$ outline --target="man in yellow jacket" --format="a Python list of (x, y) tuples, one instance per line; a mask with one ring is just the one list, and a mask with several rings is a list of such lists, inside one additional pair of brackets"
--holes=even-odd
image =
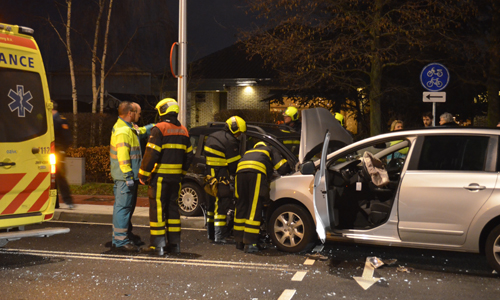
[[(112, 249), (120, 251), (131, 252), (137, 252), (139, 249), (135, 243), (130, 238), (135, 236), (132, 233), (131, 218), (137, 201), (138, 175), (142, 157), (139, 140), (140, 136), (148, 136), (150, 131), (154, 124), (148, 125), (137, 130), (134, 127), (133, 122), (137, 122), (138, 118), (138, 104), (126, 101), (119, 104), (118, 111), (119, 117), (112, 130), (110, 145), (110, 159), (111, 175), (114, 181), (114, 188), (115, 200), (113, 210), (113, 228)], [(136, 243), (140, 243), (140, 240), (135, 240)]]

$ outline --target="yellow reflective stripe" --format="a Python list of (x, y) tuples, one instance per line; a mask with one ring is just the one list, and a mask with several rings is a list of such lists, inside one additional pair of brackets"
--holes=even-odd
[(245, 153), (249, 153), (258, 152), (266, 154), (269, 158), (270, 156), (270, 155), (268, 151), (264, 150), (256, 149), (252, 149), (254, 150), (249, 150)]
[(148, 142), (146, 146), (148, 148), (150, 148), (159, 152), (161, 152), (161, 147), (155, 144), (151, 143)]
[(233, 229), (237, 231), (244, 231), (245, 227), (243, 226), (234, 226)]
[(287, 145), (288, 144), (300, 144), (300, 141), (298, 140), (285, 140), (284, 139), (283, 144)]
[(209, 218), (207, 218), (207, 222), (210, 223), (214, 223), (214, 220)]
[(161, 184), (163, 179), (162, 177), (158, 177), (157, 184), (156, 199), (155, 197), (157, 209), (157, 218), (158, 222), (162, 222), (165, 223), (163, 219), (162, 205), (161, 200), (161, 192), (162, 184)]
[(207, 165), (216, 166), (227, 166), (227, 160), (223, 158), (219, 158), (211, 157), (207, 156), (209, 157), (206, 157), (206, 161)]
[(225, 158), (225, 153), (222, 152), (206, 146), (204, 146), (204, 150), (211, 153)]
[(187, 147), (187, 150), (185, 152), (187, 153), (192, 152), (193, 149), (191, 145), (188, 149)]
[(227, 162), (230, 163), (237, 161), (241, 159), (241, 155), (238, 155), (232, 158), (227, 159)]
[(249, 228), (245, 228), (244, 231), (245, 232), (257, 234), (259, 234), (260, 230), (258, 229)]
[(238, 176), (236, 174), (235, 178), (235, 182), (234, 180), (235, 186), (234, 190), (235, 192), (235, 196), (238, 200), (239, 198), (239, 196), (237, 190), (238, 192), (237, 184), (237, 180)]
[(215, 219), (226, 219), (227, 215), (222, 215), (216, 214), (215, 217)]
[(181, 228), (179, 227), (169, 227), (168, 230), (168, 232), (181, 232)]
[(157, 164), (154, 170), (154, 173), (165, 174), (182, 174), (183, 170), (182, 169), (182, 164)]
[(184, 150), (186, 149), (186, 145), (180, 144), (164, 144), (162, 147), (162, 149), (180, 149)]
[(169, 219), (167, 220), (168, 224), (181, 224), (181, 220), (179, 219)]
[(213, 216), (214, 214), (214, 212), (207, 212), (208, 217), (209, 216)]
[(225, 226), (228, 224), (224, 221), (222, 222), (220, 221), (218, 222), (214, 222), (214, 226)]
[[(260, 172), (257, 176), (257, 180), (252, 203), (251, 213), (249, 218), (246, 222), (246, 223), (254, 225), (252, 223), (255, 217), (257, 202), (258, 204), (258, 199), (260, 191), (261, 181), (261, 176)], [(260, 221), (259, 224), (260, 226)]]
[(164, 230), (150, 230), (151, 235), (165, 235), (166, 233), (166, 231)]
[(160, 170), (155, 170), (155, 173), (162, 174), (182, 174), (182, 170), (180, 169), (181, 170), (170, 169), (172, 170), (168, 169), (158, 169)]
[(164, 222), (150, 222), (150, 227), (165, 227), (166, 223)]
[(147, 172), (141, 169), (139, 170), (139, 174), (149, 177), (151, 174), (150, 172)]
[(238, 164), (237, 172), (244, 169), (255, 169), (267, 175), (267, 173), (266, 168), (264, 164), (256, 161), (243, 161)]
[(182, 164), (159, 164), (155, 167), (157, 167), (157, 169), (180, 169), (182, 168)]
[(274, 167), (275, 170), (277, 170), (286, 163), (287, 163), (287, 160), (286, 159), (282, 159), (281, 161), (277, 163)]
[(241, 218), (234, 218), (234, 222), (237, 223), (245, 223), (246, 219), (244, 218), (239, 219)]
[(256, 226), (260, 226), (261, 224), (261, 222), (259, 221), (247, 220), (246, 219), (245, 224)]

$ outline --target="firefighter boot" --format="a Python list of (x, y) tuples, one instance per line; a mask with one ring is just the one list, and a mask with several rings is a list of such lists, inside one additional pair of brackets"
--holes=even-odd
[(229, 241), (227, 241), (228, 234), (228, 230), (227, 226), (218, 226), (216, 227), (215, 228), (215, 238), (214, 242), (220, 244), (225, 244)]
[(168, 247), (168, 253), (172, 254), (176, 254), (180, 253), (180, 244), (168, 244), (167, 249)]
[(207, 235), (208, 239), (213, 241), (215, 238), (215, 234), (214, 223), (208, 223), (207, 226)]

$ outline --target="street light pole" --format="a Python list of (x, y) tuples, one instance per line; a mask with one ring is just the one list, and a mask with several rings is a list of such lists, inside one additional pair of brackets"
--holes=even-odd
[(177, 99), (180, 111), (179, 114), (179, 120), (183, 126), (188, 126), (185, 121), (187, 120), (186, 115), (187, 91), (187, 15), (186, 10), (187, 6), (186, 4), (187, 0), (179, 0), (179, 57), (180, 57), (179, 61), (178, 92), (177, 90), (178, 99)]

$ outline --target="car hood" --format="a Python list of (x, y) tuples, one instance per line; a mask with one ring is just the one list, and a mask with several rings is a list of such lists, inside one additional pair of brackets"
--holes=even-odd
[(351, 134), (340, 125), (331, 112), (324, 108), (313, 108), (302, 111), (302, 125), (299, 155), (299, 159), (300, 163), (303, 163), (322, 151), (322, 145), (324, 141), (326, 131), (328, 130), (331, 135), (329, 148), (329, 152), (332, 152), (353, 142)]

